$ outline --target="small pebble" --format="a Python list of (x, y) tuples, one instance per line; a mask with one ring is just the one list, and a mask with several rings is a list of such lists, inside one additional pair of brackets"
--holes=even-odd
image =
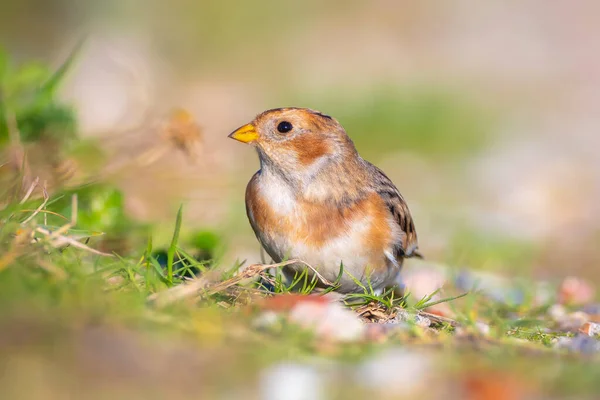
[(592, 322), (586, 322), (580, 327), (579, 332), (584, 334), (588, 336), (596, 336), (600, 334), (600, 324)]
[(392, 396), (407, 396), (425, 388), (430, 379), (435, 368), (433, 360), (427, 353), (412, 351), (404, 349), (390, 349), (363, 364), (357, 368), (356, 375), (356, 380), (369, 389)]
[(426, 328), (430, 327), (432, 323), (430, 319), (417, 314), (411, 314), (406, 311), (401, 309), (397, 313), (395, 318), (389, 321), (389, 323), (408, 322), (413, 322), (418, 326), (422, 328)]
[(595, 290), (593, 286), (585, 280), (575, 277), (566, 277), (559, 288), (558, 299), (560, 304), (568, 304), (579, 305), (586, 304), (594, 300), (595, 294)]
[(560, 349), (564, 349), (570, 351), (588, 355), (593, 354), (600, 352), (600, 342), (595, 338), (583, 334), (579, 334), (574, 337), (561, 337), (556, 340), (555, 344), (555, 348)]
[(368, 341), (375, 342), (383, 342), (387, 338), (389, 330), (386, 326), (388, 324), (381, 324), (371, 323), (367, 325), (365, 336)]
[(431, 321), (429, 318), (421, 316), (422, 315), (416, 315), (414, 318), (415, 324), (420, 327), (423, 328), (427, 328), (431, 326)]
[(274, 325), (278, 322), (280, 318), (279, 314), (273, 311), (266, 311), (261, 313), (258, 317), (253, 320), (253, 326), (257, 329), (265, 329), (270, 327)]
[(398, 309), (397, 313), (394, 319), (389, 321), (407, 321), (410, 319), (410, 315), (406, 310), (402, 309)]
[(302, 302), (295, 305), (289, 315), (289, 320), (306, 329), (310, 329), (314, 331), (316, 335), (322, 338), (340, 341), (355, 341), (361, 339), (365, 334), (366, 330), (366, 326), (353, 311), (348, 310), (338, 303), (328, 303)]
[(271, 367), (263, 372), (260, 382), (260, 391), (262, 400), (317, 400), (324, 399), (323, 379), (315, 367), (306, 365), (292, 364), (279, 364)]
[(389, 322), (390, 321), (382, 323), (372, 323), (366, 324), (367, 329), (366, 332), (366, 338), (370, 341), (381, 342), (385, 340), (388, 336), (401, 332), (406, 331), (410, 331), (411, 325), (406, 322), (402, 321), (397, 321)]
[(549, 315), (554, 321), (558, 321), (564, 317), (567, 313), (567, 312), (564, 306), (560, 304), (553, 304), (548, 310)]
[(573, 339), (572, 349), (579, 352), (583, 354), (595, 354), (600, 352), (600, 342), (595, 338), (583, 335), (578, 335)]
[(475, 324), (475, 326), (478, 332), (484, 336), (489, 336), (490, 332), (490, 326), (484, 322), (478, 321)]
[(557, 320), (558, 325), (560, 330), (566, 332), (574, 332), (578, 331), (580, 327), (584, 324), (590, 320), (589, 316), (583, 312), (579, 311), (572, 313), (568, 314)]
[(600, 316), (600, 303), (592, 303), (594, 304), (589, 304), (584, 306), (582, 309), (582, 311), (590, 315), (596, 316)]

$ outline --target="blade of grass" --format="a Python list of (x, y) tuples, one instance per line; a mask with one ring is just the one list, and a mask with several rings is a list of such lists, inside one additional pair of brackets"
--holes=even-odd
[(156, 258), (151, 256), (150, 259), (151, 265), (153, 266), (154, 270), (161, 281), (167, 285), (169, 285), (169, 281), (167, 277), (164, 275), (163, 270), (160, 264)]
[(144, 254), (144, 258), (147, 271), (148, 270), (150, 269), (150, 265), (151, 263), (150, 259), (152, 255), (153, 245), (153, 240), (152, 235), (149, 235), (148, 238), (147, 246)]
[(438, 288), (433, 292), (428, 295), (423, 296), (420, 300), (415, 303), (414, 307), (415, 309), (419, 309), (423, 308), (423, 306), (433, 299), (434, 296), (440, 292), (440, 289)]
[(452, 297), (446, 298), (435, 301), (428, 303), (423, 304), (419, 307), (414, 307), (419, 310), (428, 308), (438, 304), (449, 302), (460, 298), (464, 297), (470, 293), (468, 292), (467, 292), (454, 297)]
[(337, 289), (340, 287), (342, 276), (343, 278), (344, 271), (343, 264), (340, 264), (340, 267), (339, 272), (336, 278), (332, 284), (332, 285), (327, 288), (323, 291), (321, 295), (324, 295)]
[(55, 72), (40, 88), (40, 92), (50, 96), (54, 94), (56, 90), (61, 83), (73, 64), (77, 56), (80, 52), (87, 38), (87, 35), (83, 35), (78, 41), (75, 46), (71, 51), (67, 58), (59, 67)]
[(167, 278), (171, 285), (173, 284), (173, 263), (175, 254), (177, 250), (177, 246), (181, 227), (183, 206), (181, 205), (179, 209), (177, 214), (175, 227), (171, 243), (167, 253)]
[(177, 249), (181, 257), (190, 264), (190, 267), (194, 267), (197, 268), (203, 273), (207, 271), (207, 262), (200, 262), (194, 258), (191, 254), (181, 249)]

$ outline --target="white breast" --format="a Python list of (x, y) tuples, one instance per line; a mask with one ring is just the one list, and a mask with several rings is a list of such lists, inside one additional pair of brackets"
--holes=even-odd
[[(373, 259), (368, 249), (364, 248), (365, 238), (371, 228), (372, 217), (365, 216), (362, 218), (348, 221), (346, 228), (333, 237), (320, 247), (316, 247), (309, 238), (298, 237), (297, 233), (292, 230), (288, 232), (281, 232), (275, 236), (265, 236), (259, 233), (259, 238), (266, 250), (276, 260), (297, 258), (316, 268), (326, 279), (334, 281), (339, 273), (340, 266), (343, 262), (345, 271), (349, 272), (355, 278), (364, 282), (366, 267), (374, 267), (379, 269), (383, 266), (368, 266), (369, 261)], [(297, 206), (297, 201), (294, 193), (287, 183), (275, 173), (263, 170), (257, 183), (257, 187), (260, 197), (269, 204), (270, 209), (282, 218), (287, 220), (291, 226), (302, 226), (305, 222), (305, 217)], [(372, 285), (376, 286), (384, 280), (387, 280), (387, 276), (373, 277)], [(352, 278), (345, 276), (346, 284), (353, 285)]]
[(357, 279), (362, 279), (364, 274), (364, 270), (369, 260), (360, 244), (364, 243), (364, 237), (370, 228), (371, 218), (365, 218), (363, 219), (350, 222), (346, 230), (336, 237), (329, 240), (326, 244), (319, 248), (309, 247), (303, 244), (298, 244), (292, 247), (293, 254), (298, 254), (298, 258), (305, 260), (310, 264), (319, 267), (321, 273), (328, 279), (335, 279), (339, 272), (340, 265), (343, 263), (345, 270), (349, 272)]
[(267, 169), (263, 169), (260, 178), (257, 183), (258, 185), (258, 191), (263, 199), (267, 202), (273, 211), (284, 216), (291, 216), (295, 211), (295, 207), (296, 201), (295, 196), (288, 184), (277, 174), (271, 172)]

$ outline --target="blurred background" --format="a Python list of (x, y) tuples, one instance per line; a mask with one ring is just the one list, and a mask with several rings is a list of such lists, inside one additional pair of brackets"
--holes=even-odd
[[(183, 203), (182, 246), (191, 249), (198, 260), (227, 267), (260, 261), (260, 249), (245, 216), (244, 189), (259, 164), (253, 149), (226, 138), (230, 132), (268, 108), (291, 106), (315, 108), (340, 120), (364, 157), (384, 170), (403, 193), (415, 219), (421, 250), (428, 262), (455, 268), (557, 283), (572, 275), (593, 282), (567, 290), (585, 292), (581, 303), (592, 303), (600, 278), (600, 133), (600, 2), (593, 0), (340, 1), (109, 0), (104, 2), (64, 0), (4, 0), (0, 11), (0, 216), (7, 221), (14, 217), (10, 206), (31, 195), (31, 213), (47, 190), (55, 213), (68, 217), (73, 210), (69, 191), (78, 188), (79, 212), (77, 224), (96, 249), (131, 257), (99, 262), (88, 253), (24, 251), (18, 230), (0, 229), (0, 333), (0, 350), (26, 349), (11, 358), (0, 357), (0, 379), (13, 383), (14, 399), (28, 390), (31, 398), (64, 398), (61, 385), (102, 386), (107, 399), (127, 379), (153, 399), (154, 388), (165, 382), (172, 399), (213, 390), (235, 399), (256, 386), (267, 393), (309, 387), (304, 398), (323, 398), (320, 379), (335, 381), (342, 396), (358, 394), (346, 385), (348, 369), (317, 360), (320, 371), (285, 364), (272, 367), (273, 362), (331, 356), (353, 361), (373, 349), (368, 345), (336, 349), (290, 328), (282, 335), (260, 332), (234, 300), (229, 303), (217, 295), (199, 308), (193, 300), (166, 312), (147, 307), (146, 298), (174, 284), (172, 280), (157, 283), (133, 268), (152, 233), (156, 261), (164, 266), (178, 208)], [(535, 370), (542, 390), (550, 383), (564, 391), (600, 383), (594, 368), (541, 363), (519, 358), (506, 379), (496, 372), (506, 348), (491, 350), (483, 357), (436, 359), (407, 346), (360, 365), (355, 379), (365, 379), (363, 397), (394, 382), (400, 391), (418, 384), (434, 398), (509, 399), (514, 376), (521, 383)], [(519, 331), (528, 310), (494, 305), (490, 316), (472, 311), (479, 297), (463, 298), (472, 321), (484, 315), (501, 340), (516, 336), (554, 347), (561, 337), (535, 323), (530, 331)], [(596, 340), (581, 342), (582, 353), (600, 351)], [(65, 224), (64, 218), (44, 214), (44, 226)], [(118, 270), (93, 288), (90, 276)], [(468, 397), (445, 389), (458, 387), (484, 395)], [(6, 177), (23, 179), (21, 187), (13, 188)], [(579, 319), (566, 330), (571, 335), (582, 326)], [(585, 312), (600, 321), (600, 308)], [(450, 375), (431, 375), (442, 365)], [(455, 371), (466, 366), (472, 369), (459, 376)], [(130, 276), (116, 280), (124, 269)], [(106, 232), (99, 240), (92, 231)], [(237, 386), (228, 384), (238, 374)]]
[(595, 1), (403, 1), (314, 1), (295, 2), (264, 0), (249, 2), (195, 1), (123, 1), (91, 2), (23, 0), (4, 2), (0, 20), (1, 42), (16, 65), (33, 61), (59, 66), (83, 36), (87, 37), (59, 90), (61, 102), (75, 108), (79, 134), (107, 151), (110, 160), (134, 158), (143, 146), (156, 140), (156, 122), (176, 108), (186, 109), (197, 123), (202, 135), (201, 149), (190, 157), (174, 150), (151, 165), (133, 163), (112, 176), (122, 193), (127, 214), (135, 220), (157, 224), (171, 222), (178, 204), (185, 203), (185, 229), (206, 229), (223, 239), (222, 261), (258, 260), (258, 246), (246, 221), (243, 203), (244, 186), (259, 165), (253, 150), (227, 139), (227, 134), (265, 109), (284, 106), (311, 107), (336, 117), (355, 141), (362, 155), (386, 171), (404, 194), (416, 219), (422, 251), (430, 259), (452, 265), (523, 274), (563, 276), (571, 273), (598, 279), (596, 244), (600, 236), (600, 135), (600, 94), (599, 3)]

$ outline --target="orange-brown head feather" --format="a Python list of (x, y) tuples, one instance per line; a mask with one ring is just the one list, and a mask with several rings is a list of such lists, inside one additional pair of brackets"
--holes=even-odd
[(243, 130), (254, 129), (251, 142), (257, 149), (262, 166), (277, 170), (292, 183), (306, 182), (312, 179), (319, 171), (321, 167), (327, 164), (348, 164), (341, 162), (347, 159), (352, 160), (357, 158), (357, 153), (353, 143), (339, 123), (334, 119), (317, 111), (304, 108), (279, 108), (266, 111), (260, 114), (248, 125), (243, 126)]

